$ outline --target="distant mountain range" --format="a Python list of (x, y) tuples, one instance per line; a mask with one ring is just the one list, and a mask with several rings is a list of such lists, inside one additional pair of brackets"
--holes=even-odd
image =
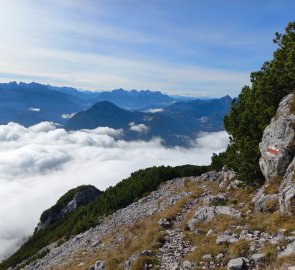
[(232, 99), (228, 96), (218, 99), (210, 99), (175, 96), (169, 96), (158, 91), (144, 90), (140, 91), (134, 90), (128, 91), (121, 89), (97, 92), (79, 90), (68, 87), (58, 87), (33, 83), (12, 83), (0, 84), (0, 124), (5, 124), (9, 122), (16, 122), (27, 127), (43, 121), (51, 121), (59, 124), (68, 130), (91, 129), (101, 126), (106, 126), (117, 129), (124, 129), (124, 140), (133, 140), (137, 139), (148, 140), (154, 137), (162, 137), (167, 145), (186, 145), (188, 141), (194, 138), (199, 131), (216, 131), (223, 130), (223, 116), (229, 112)]
[(223, 130), (223, 116), (229, 112), (230, 106), (232, 100), (228, 95), (220, 99), (202, 100), (195, 100), (187, 102), (176, 102), (157, 112), (151, 113), (125, 110), (107, 101), (99, 102), (94, 105), (86, 111), (82, 111), (74, 115), (64, 127), (69, 130), (92, 129), (101, 126), (107, 126), (116, 129), (123, 129), (124, 133), (123, 139), (127, 140), (136, 140), (134, 139), (148, 140), (154, 137), (160, 137), (165, 140), (165, 144), (170, 146), (175, 145), (179, 145), (188, 146), (189, 142), (196, 137), (197, 133), (201, 131), (206, 131), (210, 132)]

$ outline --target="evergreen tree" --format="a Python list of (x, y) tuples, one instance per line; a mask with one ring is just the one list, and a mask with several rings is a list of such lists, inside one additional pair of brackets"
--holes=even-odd
[(240, 179), (251, 181), (255, 179), (262, 179), (262, 175), (258, 163), (260, 157), (259, 146), (265, 127), (269, 124), (271, 119), (274, 115), (282, 98), (291, 92), (295, 90), (295, 22), (290, 22), (286, 28), (284, 34), (275, 33), (274, 43), (278, 45), (278, 49), (274, 53), (273, 60), (264, 63), (259, 71), (251, 73), (251, 79), (252, 87), (246, 86), (242, 89), (237, 102), (233, 100), (230, 113), (225, 117), (224, 122), (226, 131), (230, 134), (230, 144), (225, 154), (220, 157), (223, 163), (236, 171)]

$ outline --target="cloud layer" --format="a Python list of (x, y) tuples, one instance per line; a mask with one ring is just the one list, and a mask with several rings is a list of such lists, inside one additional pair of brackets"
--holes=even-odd
[(82, 184), (92, 184), (102, 190), (129, 176), (132, 171), (155, 165), (210, 164), (210, 158), (213, 152), (218, 152), (224, 149), (229, 141), (226, 132), (204, 133), (192, 143), (192, 148), (188, 149), (180, 148), (167, 149), (162, 146), (160, 138), (147, 142), (138, 141), (130, 142), (120, 140), (121, 131), (108, 128), (98, 128), (94, 130), (84, 130), (72, 132), (67, 132), (48, 122), (44, 122), (37, 125), (27, 128), (14, 123), (0, 126), (0, 201), (5, 203), (0, 203), (0, 260), (7, 256), (18, 247), (22, 240), (33, 232), (41, 213), (56, 202), (58, 198), (68, 190)]

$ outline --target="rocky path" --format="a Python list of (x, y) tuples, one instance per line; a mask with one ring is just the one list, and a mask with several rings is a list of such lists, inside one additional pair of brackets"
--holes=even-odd
[(185, 240), (185, 236), (183, 230), (183, 223), (185, 215), (188, 212), (196, 205), (196, 200), (189, 200), (184, 206), (181, 212), (176, 216), (174, 220), (161, 219), (159, 223), (165, 228), (165, 235), (164, 239), (165, 241), (159, 250), (161, 252), (156, 255), (160, 263), (160, 270), (175, 270), (190, 269), (193, 267), (189, 261), (183, 261), (183, 259), (190, 251), (192, 247), (189, 241)]

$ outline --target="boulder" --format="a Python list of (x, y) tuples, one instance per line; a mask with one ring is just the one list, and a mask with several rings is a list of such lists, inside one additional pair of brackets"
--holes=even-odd
[(96, 261), (94, 265), (89, 268), (89, 270), (106, 270), (106, 266), (104, 262), (99, 260), (97, 261)]
[(291, 242), (293, 243), (288, 244), (284, 250), (280, 253), (279, 253), (278, 257), (285, 257), (293, 255), (295, 256), (295, 241)]
[(279, 205), (278, 194), (265, 194), (264, 192), (264, 188), (263, 188), (261, 189), (260, 189), (252, 201), (254, 203), (256, 212), (262, 212), (266, 213), (269, 212), (273, 212), (279, 209)]
[(232, 170), (228, 170), (225, 168), (223, 168), (220, 174), (219, 183), (219, 188), (222, 190), (226, 190), (227, 188), (230, 184), (232, 182), (235, 180), (236, 176), (235, 172)]
[(183, 261), (182, 265), (184, 269), (188, 269), (186, 270), (192, 269), (193, 266), (191, 262), (187, 260)]
[(221, 234), (223, 235), (219, 235), (216, 240), (216, 244), (234, 243), (238, 241), (238, 240), (235, 236), (231, 235)]
[(202, 200), (204, 204), (209, 206), (210, 205), (222, 205), (226, 204), (227, 199), (228, 195), (227, 193), (221, 193), (217, 195), (216, 196), (208, 195), (203, 198), (202, 199)]
[(128, 258), (128, 259), (124, 264), (123, 266), (124, 270), (130, 270), (135, 261), (138, 259), (139, 255), (139, 253), (136, 253), (134, 254)]
[(254, 254), (251, 256), (251, 260), (252, 260), (256, 263), (254, 264), (258, 264), (262, 262), (266, 257), (267, 256), (263, 253), (256, 253), (258, 254)]
[(225, 206), (209, 206), (211, 207), (205, 206), (207, 207), (202, 207), (198, 209), (198, 210), (193, 217), (193, 218), (188, 221), (187, 227), (192, 231), (194, 228), (194, 224), (197, 223), (202, 223), (206, 222), (210, 220), (215, 216), (221, 214), (230, 216), (234, 218), (239, 218), (241, 217), (241, 213), (233, 208)]
[(123, 266), (124, 270), (129, 270), (131, 269), (133, 265), (137, 260), (140, 256), (147, 256), (149, 257), (153, 255), (152, 251), (150, 250), (144, 250), (144, 251), (140, 253), (136, 253), (129, 257), (129, 259), (125, 262)]
[(202, 256), (202, 260), (211, 260), (212, 259), (212, 255), (210, 254), (206, 254)]
[(290, 94), (284, 98), (280, 103), (277, 111), (271, 122), (264, 131), (262, 141), (259, 145), (261, 156), (259, 163), (262, 172), (265, 177), (266, 182), (270, 182), (274, 177), (280, 176), (284, 176), (286, 171), (294, 156), (293, 143), (295, 133), (294, 130), (293, 125), (295, 122), (295, 115), (291, 113), (290, 107), (290, 103), (293, 101), (294, 95)]
[(232, 259), (228, 262), (227, 269), (230, 270), (244, 270), (248, 269), (248, 265), (249, 261), (247, 258), (241, 257), (239, 258)]
[(158, 223), (160, 225), (164, 228), (167, 229), (171, 228), (172, 224), (170, 219), (162, 218), (161, 218)]

